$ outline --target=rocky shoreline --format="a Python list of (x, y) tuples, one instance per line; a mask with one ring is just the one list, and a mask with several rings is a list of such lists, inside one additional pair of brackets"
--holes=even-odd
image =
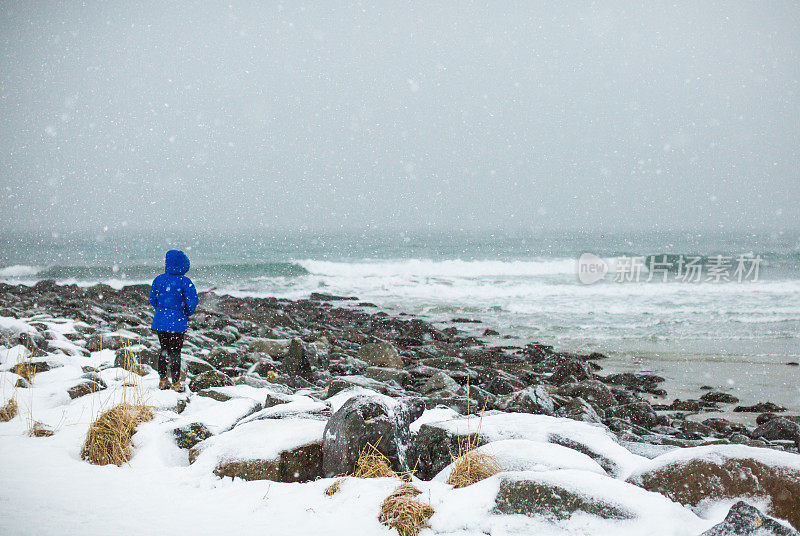
[[(452, 319), (455, 326), (439, 329), (425, 321), (402, 315), (393, 317), (356, 298), (313, 293), (309, 299), (241, 298), (205, 292), (187, 333), (184, 354), (189, 354), (184, 373), (195, 387), (203, 385), (197, 376), (212, 369), (223, 373), (233, 381), (256, 384), (269, 376), (271, 381), (295, 389), (304, 388), (329, 397), (350, 386), (365, 387), (390, 396), (408, 398), (428, 409), (442, 404), (464, 415), (493, 410), (551, 415), (607, 425), (623, 442), (685, 447), (717, 443), (733, 443), (798, 452), (800, 441), (800, 416), (779, 416), (785, 409), (769, 402), (731, 407), (739, 401), (730, 393), (708, 390), (696, 398), (652, 405), (643, 395), (648, 394), (666, 399), (667, 393), (658, 386), (665, 379), (648, 373), (603, 374), (602, 353), (582, 354), (563, 352), (535, 342), (522, 346), (490, 346), (481, 338), (464, 335), (456, 326), (468, 319)], [(103, 284), (87, 287), (60, 285), (49, 279), (33, 286), (0, 284), (0, 316), (32, 318), (39, 314), (82, 321), (82, 330), (72, 338), (85, 339), (87, 351), (126, 346), (137, 361), (155, 368), (159, 343), (149, 328), (152, 317), (147, 285), (129, 285), (118, 290)], [(759, 412), (755, 429), (721, 418), (699, 419), (686, 417), (725, 410)], [(24, 333), (18, 341), (42, 354), (49, 349), (46, 333), (34, 338)], [(127, 331), (129, 338), (102, 334)]]
[[(423, 481), (435, 479), (449, 466), (465, 439), (478, 446), (517, 441), (537, 442), (587, 456), (598, 472), (691, 505), (717, 492), (677, 499), (688, 477), (680, 465), (670, 474), (663, 464), (644, 471), (643, 462), (685, 451), (698, 452), (719, 448), (728, 453), (715, 465), (700, 457), (693, 477), (726, 480), (728, 472), (746, 470), (763, 476), (751, 485), (773, 500), (772, 514), (798, 524), (800, 519), (791, 513), (800, 501), (795, 480), (800, 471), (776, 474), (759, 452), (785, 456), (800, 449), (800, 417), (780, 415), (784, 409), (769, 403), (731, 407), (738, 401), (728, 393), (709, 390), (696, 399), (657, 404), (647, 401), (653, 396), (667, 400), (659, 376), (643, 373), (605, 373), (602, 353), (566, 353), (542, 344), (494, 346), (457, 328), (465, 319), (455, 319), (446, 329), (403, 314), (393, 316), (355, 298), (313, 293), (308, 299), (242, 298), (205, 292), (187, 333), (184, 348), (184, 374), (191, 391), (176, 397), (169, 411), (181, 416), (170, 425), (175, 441), (195, 466), (208, 466), (217, 476), (296, 483), (351, 473), (365, 444), (376, 445), (397, 472), (410, 472)], [(25, 323), (26, 329), (0, 324), (0, 345), (26, 348), (25, 363), (4, 363), (3, 369), (18, 375), (15, 388), (29, 388), (30, 371), (47, 372), (71, 356), (87, 358), (105, 350), (114, 350), (113, 360), (81, 368), (83, 374), (69, 385), (69, 399), (74, 400), (108, 389), (107, 372), (120, 368), (151, 378), (158, 354), (158, 341), (149, 328), (152, 317), (147, 285), (78, 287), (47, 280), (32, 286), (0, 284), (0, 316)], [(544, 506), (531, 503), (532, 487), (570, 494), (569, 488), (505, 476), (497, 500), (497, 512), (534, 514)], [(239, 403), (229, 423), (215, 428), (183, 411), (188, 407)], [(252, 438), (281, 433), (283, 425), (287, 436), (302, 437), (267, 454), (250, 445)], [(759, 412), (755, 429), (718, 417), (702, 419), (703, 413), (721, 410)], [(575, 508), (605, 517), (602, 512), (621, 511), (579, 502)], [(718, 489), (717, 498), (734, 498), (749, 490), (739, 493)], [(53, 330), (53, 321), (70, 321), (70, 330)], [(776, 497), (775, 480), (790, 499)], [(269, 394), (254, 402), (246, 392)], [(242, 444), (254, 451), (258, 455), (241, 454)], [(745, 464), (737, 449), (749, 448)]]

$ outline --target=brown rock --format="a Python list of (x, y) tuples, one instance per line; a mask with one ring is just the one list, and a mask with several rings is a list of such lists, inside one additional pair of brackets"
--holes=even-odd
[(394, 346), (387, 342), (380, 342), (378, 343), (370, 343), (362, 345), (358, 351), (356, 357), (373, 366), (396, 368), (403, 368), (403, 362)]
[[(764, 449), (749, 448), (754, 454), (753, 458), (739, 456), (745, 447), (720, 447), (698, 447), (696, 458), (681, 457), (661, 464), (657, 463), (660, 457), (653, 460), (656, 468), (632, 475), (627, 481), (643, 488), (660, 493), (681, 504), (695, 506), (705, 499), (715, 500), (726, 500), (747, 497), (766, 498), (770, 504), (767, 514), (786, 520), (796, 528), (800, 528), (800, 463), (794, 464), (766, 463), (767, 458), (755, 459)], [(795, 455), (780, 453), (781, 458)], [(736, 452), (736, 457), (728, 454), (729, 452)]]
[(75, 399), (86, 395), (91, 393), (100, 391), (104, 389), (104, 387), (96, 382), (89, 380), (76, 385), (68, 389), (68, 393), (71, 399)]
[(213, 472), (220, 477), (240, 478), (244, 480), (270, 480), (280, 482), (307, 482), (322, 476), (322, 442), (316, 442), (283, 452), (274, 460), (250, 460), (223, 462)]

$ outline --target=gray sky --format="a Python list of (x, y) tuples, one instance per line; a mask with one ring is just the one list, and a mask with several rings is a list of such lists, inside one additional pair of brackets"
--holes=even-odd
[(615, 230), (660, 228), (799, 228), (800, 200), (800, 7), (796, 2), (596, 2), (567, 7), (560, 2), (230, 2), (58, 2), (3, 2), (0, 6), (0, 226), (4, 230), (116, 229), (307, 229), (325, 231), (371, 228), (560, 229)]

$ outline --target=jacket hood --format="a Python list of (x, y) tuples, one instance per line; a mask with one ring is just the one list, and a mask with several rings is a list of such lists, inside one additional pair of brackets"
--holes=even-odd
[(182, 251), (176, 250), (171, 250), (166, 253), (165, 264), (165, 271), (167, 274), (180, 275), (184, 275), (189, 270), (190, 262), (187, 256)]

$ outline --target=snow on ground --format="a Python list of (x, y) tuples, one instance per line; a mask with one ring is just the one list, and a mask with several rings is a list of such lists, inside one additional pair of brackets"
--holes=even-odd
[[(374, 394), (360, 388), (346, 390), (322, 403), (307, 396), (288, 395), (289, 402), (256, 413), (271, 390), (241, 385), (214, 389), (233, 398), (225, 402), (157, 389), (158, 377), (154, 371), (141, 378), (114, 366), (114, 351), (56, 353), (33, 359), (47, 361), (52, 370), (37, 374), (31, 388), (14, 387), (19, 377), (9, 370), (30, 355), (23, 347), (0, 348), (0, 404), (15, 396), (21, 414), (0, 426), (0, 533), (5, 536), (23, 535), (193, 534), (309, 535), (344, 536), (397, 534), (377, 521), (381, 502), (400, 482), (390, 479), (346, 479), (333, 497), (323, 494), (333, 478), (301, 484), (220, 479), (211, 472), (217, 461), (228, 457), (273, 457), (284, 448), (321, 439), (326, 420), (308, 417), (330, 405), (334, 411), (354, 395)], [(723, 518), (725, 511), (714, 511), (714, 519), (703, 519), (663, 497), (611, 478), (588, 456), (550, 443), (553, 433), (579, 441), (631, 471), (648, 461), (620, 447), (602, 428), (570, 420), (534, 415), (487, 415), (481, 420), (456, 419), (452, 410), (437, 408), (425, 412), (414, 424), (414, 428), (438, 420), (440, 426), (465, 432), (479, 427), (483, 436), (496, 443), (481, 447), (498, 456), (508, 469), (538, 469), (521, 473), (504, 473), (460, 490), (439, 481), (414, 481), (423, 492), (419, 498), (430, 502), (436, 511), (423, 535), (536, 534), (542, 536), (566, 534), (694, 536)], [(639, 516), (634, 520), (607, 520), (579, 513), (566, 521), (551, 521), (544, 518), (491, 513), (502, 475), (548, 481), (623, 504)], [(153, 420), (138, 426), (131, 463), (121, 466), (93, 466), (79, 457), (89, 424), (100, 412), (122, 401), (141, 401), (157, 409)], [(189, 465), (187, 451), (177, 447), (172, 430), (192, 422), (202, 422), (218, 434), (206, 442), (196, 463)], [(108, 389), (71, 400), (66, 389), (82, 381), (84, 366), (97, 367)], [(53, 437), (33, 438), (26, 433), (35, 419), (55, 429)], [(177, 414), (179, 401), (189, 399), (184, 412)], [(5, 318), (4, 325), (27, 329)], [(275, 392), (276, 398), (287, 399), (287, 394)]]

